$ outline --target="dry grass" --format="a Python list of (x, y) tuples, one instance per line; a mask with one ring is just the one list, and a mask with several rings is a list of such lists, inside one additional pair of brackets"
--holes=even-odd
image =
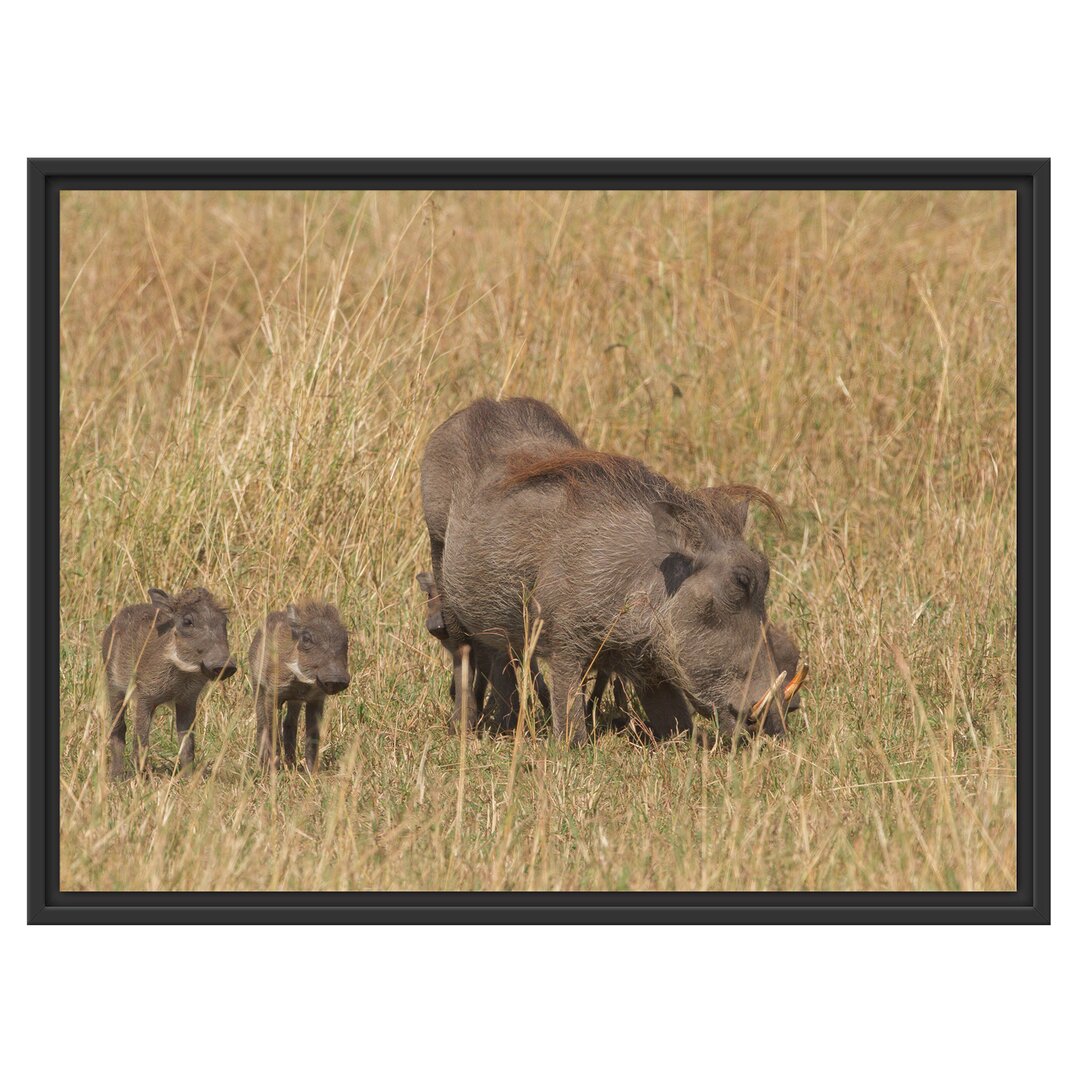
[[(61, 888), (72, 890), (355, 889), (1014, 889), (1015, 878), (1015, 286), (1013, 197), (1002, 193), (443, 193), (67, 193), (62, 200), (62, 393)], [(788, 510), (785, 536), (760, 513), (753, 528), (773, 563), (772, 611), (798, 633), (814, 669), (791, 740), (710, 756), (682, 741), (653, 750), (611, 734), (576, 752), (533, 738), (460, 744), (446, 733), (446, 659), (424, 630), (422, 597), (412, 578), (427, 562), (416, 466), (428, 431), (478, 394), (540, 396), (560, 409), (593, 446), (637, 456), (687, 486), (732, 479), (766, 487)], [(263, 613), (302, 593), (335, 599), (353, 632), (354, 685), (328, 704), (322, 775), (262, 778), (253, 767), (254, 711), (244, 674), (206, 694), (197, 723), (198, 759), (214, 768), (198, 780), (171, 776), (177, 740), (167, 711), (154, 720), (154, 779), (106, 784), (97, 640), (113, 610), (157, 587), (207, 584), (231, 604), (233, 649), (242, 656)]]

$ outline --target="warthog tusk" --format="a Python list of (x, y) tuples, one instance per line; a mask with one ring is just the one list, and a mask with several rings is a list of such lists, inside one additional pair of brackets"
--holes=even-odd
[(784, 683), (787, 678), (787, 672), (785, 671), (779, 674), (765, 693), (753, 706), (751, 710), (750, 717), (752, 721), (757, 722), (766, 709), (768, 705)]
[(750, 721), (755, 724), (759, 722), (772, 700), (777, 697), (778, 693), (783, 684), (782, 696), (785, 706), (790, 702), (805, 680), (809, 670), (808, 665), (805, 661), (801, 661), (796, 672), (791, 681), (784, 685), (787, 675), (786, 671), (780, 673), (765, 693), (754, 704), (750, 713)]
[(783, 692), (785, 703), (789, 702), (805, 680), (809, 671), (808, 664), (804, 661), (800, 661), (797, 671), (791, 682), (786, 685)]

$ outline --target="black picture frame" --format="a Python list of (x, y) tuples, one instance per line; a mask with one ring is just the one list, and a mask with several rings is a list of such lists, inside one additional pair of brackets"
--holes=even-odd
[[(418, 922), (585, 923), (1048, 923), (1050, 919), (1050, 716), (1049, 712), (1050, 490), (1049, 387), (1050, 163), (1048, 159), (697, 159), (669, 160), (265, 159), (36, 159), (28, 161), (28, 685), (45, 689), (31, 697), (28, 712), (28, 922), (35, 924), (108, 923), (414, 923)], [(910, 189), (1015, 190), (1017, 198), (1017, 431), (1018, 445), (1017, 706), (1017, 891), (962, 893), (357, 893), (60, 893), (59, 877), (59, 192), (70, 189), (437, 189), (480, 189), (865, 190)]]

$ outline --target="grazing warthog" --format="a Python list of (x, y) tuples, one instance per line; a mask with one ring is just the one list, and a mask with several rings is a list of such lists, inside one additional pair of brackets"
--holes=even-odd
[(717, 720), (724, 735), (752, 716), (758, 727), (772, 734), (784, 731), (783, 712), (798, 705), (797, 684), (784, 695), (776, 691), (777, 674), (794, 677), (798, 650), (787, 634), (768, 625), (765, 608), (770, 569), (763, 555), (749, 546), (743, 536), (750, 494), (771, 505), (767, 496), (745, 487), (688, 493), (636, 460), (585, 449), (554, 411), (538, 402), (521, 399), (500, 403), (479, 401), (453, 417), (431, 437), (444, 464), (446, 443), (453, 445), (453, 480), (438, 533), (428, 519), (445, 623), (453, 639), (482, 648), (520, 652), (524, 643), (524, 612), (543, 621), (536, 652), (549, 662), (555, 734), (579, 743), (586, 738), (584, 683), (589, 671), (621, 675), (635, 686), (651, 730), (660, 737), (690, 728), (693, 709)]
[(188, 589), (174, 597), (157, 588), (148, 590), (151, 603), (126, 606), (115, 616), (103, 634), (102, 649), (112, 725), (109, 740), (112, 778), (123, 776), (127, 707), (134, 708), (133, 756), (137, 772), (147, 770), (150, 721), (159, 705), (174, 703), (180, 763), (187, 770), (194, 762), (195, 744), (193, 727), (197, 702), (208, 682), (226, 679), (236, 672), (236, 664), (229, 652), (226, 611), (205, 588)]
[[(342, 623), (337, 608), (328, 603), (304, 601), (269, 614), (256, 634), (249, 652), (250, 667), (256, 703), (257, 743), (260, 764), (264, 769), (278, 765), (277, 747), (283, 751), (285, 764), (293, 767), (296, 763), (298, 721), (301, 705), (305, 705), (305, 763), (309, 773), (317, 769), (321, 721), (326, 696), (342, 692), (351, 683), (348, 668), (348, 633)], [(286, 711), (279, 730), (276, 723), (283, 703)]]

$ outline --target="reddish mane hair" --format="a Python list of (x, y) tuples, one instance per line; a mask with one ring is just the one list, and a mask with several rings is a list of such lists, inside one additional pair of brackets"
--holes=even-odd
[(617, 484), (645, 480), (666, 483), (641, 463), (632, 458), (581, 448), (572, 448), (540, 458), (530, 455), (519, 455), (509, 461), (503, 483), (507, 488), (525, 485), (534, 481), (547, 479), (567, 481), (572, 484), (588, 478), (603, 478)]
[(541, 457), (530, 454), (519, 454), (508, 461), (502, 484), (504, 490), (546, 480), (565, 483), (569, 494), (577, 493), (582, 482), (599, 481), (608, 486), (614, 494), (632, 498), (651, 497), (701, 509), (720, 532), (741, 534), (743, 519), (738, 508), (743, 501), (756, 503), (764, 507), (782, 530), (786, 527), (781, 509), (772, 497), (756, 486), (744, 484), (718, 485), (687, 493), (634, 458), (582, 448), (571, 448)]

